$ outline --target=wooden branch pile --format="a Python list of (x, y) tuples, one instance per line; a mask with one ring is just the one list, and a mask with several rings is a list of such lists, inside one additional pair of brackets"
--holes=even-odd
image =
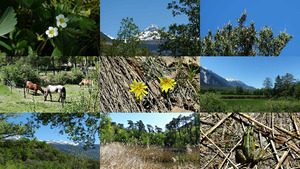
[(300, 113), (227, 113), (229, 114), (221, 113), (200, 113), (200, 161), (201, 168), (250, 168), (250, 164), (237, 164), (235, 158), (235, 148), (242, 140), (243, 134), (248, 125), (254, 128), (256, 143), (260, 143), (260, 147), (266, 151), (263, 158), (259, 162), (255, 164), (256, 167), (261, 168), (296, 168), (300, 166)]

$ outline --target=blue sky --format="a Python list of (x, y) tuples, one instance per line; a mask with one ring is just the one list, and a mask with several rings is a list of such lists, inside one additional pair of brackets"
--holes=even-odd
[[(62, 140), (70, 142), (74, 143), (72, 142), (74, 141), (67, 139), (68, 135), (66, 134), (63, 135), (59, 134), (60, 129), (63, 129), (61, 128), (55, 128), (51, 129), (50, 126), (51, 125), (45, 126), (41, 125), (41, 128), (40, 128), (36, 131), (35, 136), (38, 140), (44, 141), (51, 140)], [(22, 122), (25, 123), (27, 122), (26, 118), (30, 118), (32, 114), (30, 113), (22, 113), (21, 115), (25, 116), (24, 117), (20, 117), (17, 119), (11, 118), (7, 121), (13, 121), (16, 123)], [(96, 141), (95, 144), (99, 144), (100, 142), (99, 138), (96, 137)]]
[(177, 118), (180, 114), (182, 114), (182, 116), (188, 116), (193, 113), (111, 113), (110, 112), (109, 117), (113, 119), (111, 120), (114, 122), (124, 124), (124, 127), (128, 127), (128, 121), (126, 120), (131, 120), (135, 123), (140, 120), (142, 120), (147, 130), (147, 124), (149, 124), (153, 126), (155, 129), (155, 125), (163, 129), (164, 132), (165, 130), (165, 125), (170, 122), (173, 118)]
[(172, 9), (167, 9), (168, 4), (171, 0), (126, 0), (105, 0), (100, 2), (100, 28), (103, 32), (116, 38), (119, 28), (120, 28), (122, 19), (128, 17), (132, 17), (134, 22), (139, 28), (141, 31), (153, 24), (159, 26), (160, 28), (164, 27), (168, 28), (168, 26), (174, 23), (182, 24), (183, 23), (188, 23), (188, 19), (185, 15), (173, 17), (172, 13)]
[(280, 56), (300, 56), (300, 50), (299, 46), (300, 42), (300, 23), (298, 19), (300, 15), (300, 9), (299, 11), (300, 1), (298, 0), (291, 0), (287, 1), (277, 0), (213, 0), (200, 0), (200, 26), (201, 34), (202, 38), (207, 34), (208, 30), (212, 30), (214, 35), (218, 27), (221, 28), (230, 21), (235, 27), (237, 24), (237, 19), (241, 16), (246, 8), (247, 16), (246, 24), (249, 26), (252, 20), (254, 21), (257, 30), (259, 31), (266, 25), (271, 26), (275, 36), (277, 36), (280, 31), (284, 31), (285, 27), (287, 33), (294, 36), (281, 53)]
[(300, 56), (279, 56), (277, 57), (200, 57), (200, 65), (209, 69), (224, 78), (229, 77), (234, 79), (238, 79), (242, 81), (248, 85), (252, 86), (256, 88), (262, 88), (263, 86), (262, 84), (266, 77), (270, 77), (274, 83), (277, 75), (283, 76), (287, 73), (291, 73), (294, 77), (296, 79), (300, 80), (300, 67), (299, 69), (300, 61)]

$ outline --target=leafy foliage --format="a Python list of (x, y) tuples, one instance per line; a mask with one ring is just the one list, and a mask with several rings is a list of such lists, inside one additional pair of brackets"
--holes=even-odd
[(94, 145), (96, 135), (100, 136), (100, 126), (99, 122), (100, 118), (100, 113), (62, 113), (37, 113), (32, 115), (32, 119), (36, 122), (34, 126), (38, 128), (40, 127), (40, 124), (45, 125), (51, 125), (52, 128), (57, 127), (62, 128), (60, 131), (61, 134), (65, 133), (69, 135), (69, 139), (73, 140), (75, 142), (84, 142), (85, 144), (85, 148), (89, 147)]
[[(188, 116), (183, 116), (181, 115), (177, 118), (173, 118), (166, 126), (166, 131), (162, 133), (162, 129), (156, 126), (155, 128), (148, 124), (145, 126), (141, 119), (135, 123), (130, 120), (128, 120), (129, 127), (125, 128), (123, 124), (117, 124), (110, 119), (107, 114), (101, 114), (100, 129), (101, 127), (101, 135), (100, 139), (101, 143), (120, 142), (131, 144), (137, 144), (145, 146), (152, 145), (157, 145), (171, 147), (183, 147), (187, 145), (187, 144), (194, 145), (198, 143), (200, 136), (200, 120), (199, 114), (195, 113)], [(147, 125), (147, 130), (145, 129)]]
[(257, 56), (255, 55), (264, 56), (278, 56), (286, 45), (291, 40), (293, 36), (288, 34), (284, 31), (279, 33), (275, 38), (271, 27), (265, 26), (262, 30), (258, 31), (255, 29), (255, 25), (253, 21), (250, 23), (250, 27), (245, 25), (247, 14), (245, 10), (241, 17), (237, 20), (238, 24), (235, 28), (229, 21), (227, 25), (217, 30), (215, 35), (212, 34), (212, 31), (209, 30), (207, 35), (203, 38), (201, 45), (201, 56)]
[[(52, 56), (89, 55), (98, 55), (100, 50), (99, 47), (99, 31), (100, 27), (99, 12), (99, 1), (78, 1), (74, 2), (69, 0), (65, 1), (49, 0), (50, 1), (40, 0), (13, 0), (11, 1), (1, 2), (0, 15), (6, 7), (7, 9), (0, 20), (0, 25), (1, 29), (0, 36), (4, 33), (10, 32), (9, 37), (0, 38), (0, 46), (5, 48), (0, 48), (1, 55), (16, 56), (33, 56), (37, 55)], [(65, 15), (69, 20), (67, 28), (58, 28), (58, 36), (53, 38), (48, 38), (45, 34), (49, 27), (56, 27), (56, 16), (61, 14)], [(89, 14), (85, 13), (90, 10)]]
[(83, 158), (77, 158), (69, 154), (63, 152), (55, 148), (54, 146), (46, 144), (46, 142), (42, 142), (35, 139), (31, 140), (25, 138), (21, 138), (20, 140), (15, 141), (7, 140), (3, 142), (0, 142), (0, 168), (18, 168), (23, 169), (32, 168), (49, 169), (47, 168), (58, 169), (70, 169), (74, 168), (91, 169), (95, 169), (100, 168), (100, 162), (93, 159)]
[(159, 51), (160, 53), (165, 50), (171, 51), (173, 56), (199, 56), (200, 52), (200, 0), (180, 0), (178, 4), (175, 0), (168, 4), (168, 9), (173, 9), (172, 12), (173, 16), (179, 15), (183, 14), (188, 16), (188, 20), (189, 20), (188, 24), (173, 24), (169, 26), (169, 30), (166, 32), (164, 32), (165, 27), (161, 30), (159, 32), (161, 39), (165, 42), (159, 46)]

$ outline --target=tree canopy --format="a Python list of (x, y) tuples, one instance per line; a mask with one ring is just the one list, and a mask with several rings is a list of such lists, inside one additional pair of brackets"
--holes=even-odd
[(201, 56), (278, 56), (287, 44), (294, 36), (287, 34), (285, 30), (281, 32), (275, 37), (271, 27), (266, 26), (259, 31), (255, 29), (255, 24), (252, 20), (249, 27), (245, 24), (247, 16), (246, 9), (241, 16), (238, 20), (237, 19), (238, 24), (235, 28), (229, 21), (228, 24), (223, 26), (222, 29), (217, 29), (215, 35), (209, 30), (207, 35), (203, 39), (201, 43)]

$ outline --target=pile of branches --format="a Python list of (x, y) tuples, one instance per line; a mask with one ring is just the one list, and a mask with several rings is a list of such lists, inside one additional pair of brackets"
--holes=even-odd
[[(201, 168), (249, 168), (253, 167), (264, 168), (296, 168), (300, 166), (300, 131), (299, 125), (300, 113), (217, 113), (200, 113), (200, 164)], [(256, 162), (248, 162), (243, 164), (236, 162), (236, 147), (242, 142), (243, 134), (247, 127), (245, 126), (251, 127), (255, 134), (255, 143), (260, 143), (259, 147), (265, 150), (265, 152), (260, 160)]]
[[(180, 57), (176, 58), (172, 57), (108, 57), (104, 56), (100, 58), (100, 85), (101, 91), (100, 106), (101, 112), (107, 113), (108, 112), (200, 112), (200, 57)], [(141, 100), (137, 100), (133, 93), (129, 92), (134, 79), (138, 82), (144, 82), (147, 87), (146, 91), (149, 93)], [(160, 81), (158, 77), (168, 77), (174, 79), (176, 83), (174, 90), (170, 90), (166, 93), (162, 92), (160, 86)]]

